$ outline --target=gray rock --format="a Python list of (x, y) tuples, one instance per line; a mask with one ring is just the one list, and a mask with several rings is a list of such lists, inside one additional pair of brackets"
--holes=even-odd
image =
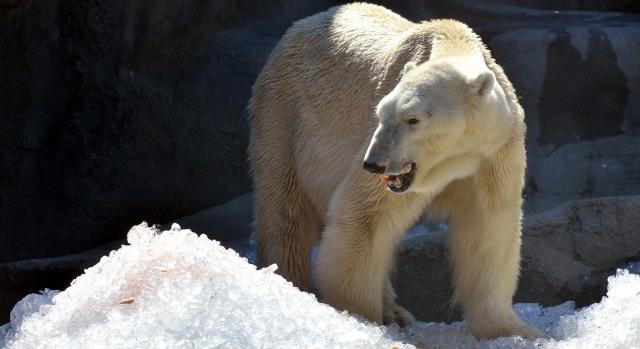
[(15, 303), (28, 294), (35, 293), (46, 288), (59, 290), (67, 288), (72, 280), (82, 274), (84, 270), (96, 264), (102, 256), (106, 255), (112, 250), (119, 248), (126, 241), (122, 240), (112, 242), (81, 253), (59, 257), (27, 260), (0, 264), (0, 310), (0, 323), (5, 323), (9, 321), (9, 314)]
[[(291, 22), (337, 3), (328, 1), (271, 0), (267, 1), (225, 0), (158, 2), (114, 0), (83, 2), (0, 0), (0, 141), (0, 262), (64, 255), (122, 238), (130, 226), (144, 220), (155, 222), (169, 221), (226, 201), (250, 190), (245, 155), (247, 132), (244, 110), (252, 85), (268, 53)], [(638, 165), (634, 163), (636, 141), (629, 136), (640, 134), (640, 15), (634, 13), (574, 11), (631, 11), (639, 2), (632, 0), (606, 4), (588, 1), (502, 0), (496, 2), (461, 0), (427, 2), (419, 0), (376, 1), (415, 21), (446, 16), (468, 22), (484, 39), (515, 85), (527, 113), (529, 166), (531, 207), (545, 209), (575, 197), (592, 196), (638, 193)], [(563, 146), (585, 141), (595, 143), (592, 160), (565, 153), (562, 158), (579, 162), (591, 169), (579, 173), (567, 162), (563, 178), (554, 172), (553, 161), (543, 159)], [(221, 237), (234, 228), (219, 226)], [(602, 137), (620, 136), (610, 144)], [(536, 170), (543, 185), (536, 188)]]
[[(640, 200), (640, 196), (623, 196), (576, 201), (570, 202), (554, 210), (526, 218), (524, 239), (542, 239), (556, 250), (568, 253), (576, 260), (595, 268), (602, 269), (611, 268), (622, 261), (640, 256)], [(546, 248), (541, 251), (533, 250), (532, 258), (537, 256), (543, 259), (542, 255)]]
[(564, 195), (566, 199), (573, 199), (578, 198), (587, 192), (590, 178), (591, 162), (594, 147), (592, 142), (579, 142), (565, 145), (546, 157), (541, 159), (533, 175), (538, 190), (549, 194)]
[(602, 0), (566, 0), (562, 1), (550, 0), (498, 0), (493, 2), (499, 3), (524, 6), (537, 9), (555, 10), (559, 10), (563, 11), (568, 10), (601, 11), (624, 11), (637, 12), (640, 8), (640, 2), (636, 0), (600, 1)]
[(640, 194), (640, 151), (640, 137), (619, 136), (608, 138), (600, 139), (595, 142), (595, 146), (591, 168), (591, 176), (593, 184), (592, 193), (593, 196), (621, 195)]
[[(95, 265), (102, 256), (126, 243), (124, 240), (118, 240), (87, 251), (69, 255), (38, 259), (33, 259), (14, 262), (0, 263), (0, 319), (0, 323), (7, 323), (10, 310), (16, 302), (29, 293), (36, 293), (44, 288), (55, 289), (65, 289), (73, 279), (83, 273), (84, 269)], [(180, 219), (175, 220), (183, 229), (190, 229), (199, 234), (205, 234), (210, 238), (220, 241), (226, 248), (232, 248), (255, 262), (255, 246), (251, 244), (249, 237), (251, 233), (251, 224), (253, 217), (253, 197), (251, 193), (237, 197), (228, 202)], [(164, 230), (170, 229), (171, 222), (160, 226)]]
[[(523, 233), (521, 275), (518, 291), (515, 298), (515, 302), (537, 302), (548, 306), (557, 304), (573, 299), (580, 306), (596, 302), (605, 294), (606, 277), (612, 273), (613, 269), (627, 261), (636, 260), (640, 257), (640, 203), (640, 196), (626, 196), (572, 201), (553, 210), (540, 214), (526, 216)], [(411, 230), (401, 244), (397, 257), (397, 269), (393, 276), (400, 303), (410, 309), (418, 319), (425, 321), (448, 321), (460, 318), (459, 310), (448, 305), (451, 294), (446, 231), (431, 231), (424, 228)], [(11, 306), (25, 295), (45, 288), (62, 289), (86, 268), (96, 263), (102, 255), (121, 245), (124, 241), (118, 241), (77, 255), (0, 264), (0, 300), (0, 322), (6, 322)], [(228, 226), (229, 231), (246, 227), (251, 215), (243, 210), (251, 206), (251, 195), (244, 195), (228, 203), (202, 212), (182, 221), (183, 225), (199, 233), (205, 232), (214, 235), (220, 230), (208, 224), (209, 220), (220, 219), (225, 213), (236, 217), (236, 227)], [(254, 243), (247, 237), (225, 240), (222, 245), (234, 249), (251, 261), (255, 261)]]
[[(186, 217), (175, 220), (183, 229), (190, 229), (200, 234), (206, 234), (209, 238), (221, 241), (227, 241), (248, 238), (251, 233), (252, 229), (251, 225), (253, 220), (253, 194), (249, 193), (238, 197), (222, 205), (215, 206)], [(171, 224), (165, 224), (163, 228), (168, 229)]]
[(566, 144), (548, 155), (538, 160), (536, 165), (530, 172), (530, 182), (534, 183), (535, 188), (526, 194), (526, 209), (531, 212), (541, 212), (559, 205), (569, 200), (582, 198), (640, 194), (640, 163), (636, 160), (640, 158), (640, 137), (621, 135), (619, 136), (603, 138), (595, 141), (588, 141)]
[[(252, 246), (246, 237), (251, 219), (250, 200), (247, 196), (196, 214), (192, 213), (226, 201), (250, 189), (245, 156), (247, 133), (244, 110), (252, 84), (269, 51), (292, 21), (328, 7), (336, 2), (303, 0), (226, 0), (159, 2), (114, 0), (83, 2), (0, 0), (0, 214), (0, 264), (0, 291), (0, 323), (6, 322), (9, 308), (24, 295), (46, 287), (62, 288), (116, 244), (69, 256), (37, 259), (75, 253), (123, 237), (130, 226), (144, 220), (160, 222), (192, 214), (178, 222), (250, 255)], [(550, 208), (577, 197), (640, 194), (640, 140), (631, 136), (640, 134), (640, 15), (631, 13), (574, 11), (638, 11), (637, 0), (610, 2), (595, 1), (503, 0), (490, 2), (470, 0), (435, 1), (376, 1), (414, 20), (448, 16), (468, 22), (484, 39), (517, 88), (527, 113), (530, 190), (526, 204), (533, 212)], [(574, 203), (539, 218), (529, 216), (523, 248), (523, 275), (517, 299), (554, 303), (574, 297), (583, 303), (602, 295), (602, 271), (638, 252), (634, 233), (636, 201), (580, 205)], [(449, 293), (444, 233), (405, 240), (399, 259), (397, 284), (402, 297), (422, 320), (444, 316)]]
[(449, 301), (452, 293), (450, 271), (448, 261), (448, 249), (446, 241), (446, 231), (433, 232), (403, 240), (396, 258), (396, 269), (393, 275), (394, 286), (398, 296), (398, 302), (407, 308), (418, 319), (422, 321), (449, 321), (459, 318), (460, 312), (451, 306)]
[(250, 190), (245, 150), (248, 140), (245, 110), (252, 85), (269, 52), (292, 21), (326, 7), (324, 1), (271, 0), (267, 1), (215, 0), (150, 3), (136, 0), (107, 0), (99, 2), (27, 1), (0, 1), (0, 160), (0, 262), (56, 256), (82, 251), (108, 241), (123, 238), (129, 227), (142, 221), (161, 222), (184, 216), (226, 201)]
[[(572, 201), (553, 210), (541, 214), (527, 216), (524, 224), (523, 235), (521, 274), (518, 291), (515, 297), (515, 302), (535, 302), (549, 306), (573, 299), (580, 306), (598, 301), (606, 292), (606, 277), (626, 261), (638, 259), (640, 253), (640, 196), (626, 196)], [(398, 255), (395, 283), (400, 302), (415, 314), (418, 319), (425, 321), (439, 321), (457, 319), (460, 315), (459, 310), (448, 307), (451, 295), (449, 271), (447, 267), (447, 245), (444, 231), (411, 238), (402, 242)]]
[[(534, 193), (538, 183), (533, 171), (541, 170), (538, 165), (550, 153), (565, 145), (620, 135), (637, 135), (640, 131), (640, 65), (634, 54), (640, 46), (640, 15), (631, 14), (596, 12), (558, 11), (570, 3), (552, 4), (536, 1), (502, 1), (503, 5), (481, 2), (455, 1), (468, 9), (461, 15), (485, 38), (494, 55), (514, 84), (526, 113), (527, 129), (528, 181), (527, 194)], [(572, 184), (568, 178), (563, 178), (561, 170), (552, 180), (555, 186), (551, 192), (540, 192), (537, 198), (543, 209), (551, 208), (568, 200), (592, 195), (583, 195), (582, 190), (589, 190), (590, 184), (585, 185), (585, 171), (578, 175)], [(621, 195), (613, 191), (618, 184), (608, 177), (610, 186), (596, 196)], [(598, 9), (598, 7), (584, 4), (574, 9)], [(585, 162), (576, 165), (572, 172), (582, 171)], [(537, 10), (514, 6), (526, 3)], [(574, 163), (568, 162), (563, 166), (572, 167)], [(571, 195), (556, 193), (572, 191)]]

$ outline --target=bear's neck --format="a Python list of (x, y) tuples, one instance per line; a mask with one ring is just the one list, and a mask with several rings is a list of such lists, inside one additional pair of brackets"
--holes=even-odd
[(445, 57), (464, 57), (467, 62), (471, 63), (475, 63), (478, 65), (484, 65), (485, 61), (481, 51), (479, 48), (462, 48), (454, 46), (449, 45), (449, 43), (443, 43), (443, 46), (436, 42), (432, 47), (431, 54), (428, 60), (432, 60)]
[(481, 49), (483, 44), (478, 36), (467, 26), (460, 22), (452, 20), (437, 20), (425, 24), (426, 29), (430, 32), (431, 49), (429, 59), (433, 59), (450, 56), (464, 56), (466, 60), (472, 60), (479, 64), (484, 64), (484, 57)]

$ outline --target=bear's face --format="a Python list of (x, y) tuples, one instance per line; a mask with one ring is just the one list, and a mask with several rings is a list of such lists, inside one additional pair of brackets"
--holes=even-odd
[(371, 172), (378, 173), (391, 191), (401, 193), (408, 191), (423, 192), (439, 191), (452, 180), (468, 176), (475, 172), (482, 158), (488, 156), (506, 142), (514, 124), (514, 119), (509, 111), (503, 91), (495, 81), (495, 75), (483, 64), (474, 64), (464, 60), (450, 57), (426, 62), (417, 67), (412, 63), (407, 63), (402, 77), (396, 87), (379, 102), (376, 111), (379, 123), (370, 142), (364, 161), (364, 168)]

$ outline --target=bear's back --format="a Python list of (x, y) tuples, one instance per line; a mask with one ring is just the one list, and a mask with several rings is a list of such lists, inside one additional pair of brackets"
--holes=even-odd
[[(285, 39), (297, 41), (298, 37), (303, 40), (303, 44), (312, 50), (316, 49), (335, 54), (349, 55), (352, 60), (361, 60), (371, 64), (373, 59), (380, 58), (402, 39), (403, 34), (413, 27), (414, 23), (383, 7), (376, 5), (364, 3), (353, 3), (345, 5), (333, 7), (325, 11), (298, 21), (294, 23), (285, 35)], [(316, 40), (308, 40), (312, 37)]]

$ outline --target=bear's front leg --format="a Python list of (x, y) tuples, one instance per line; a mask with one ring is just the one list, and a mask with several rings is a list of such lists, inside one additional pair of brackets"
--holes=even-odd
[(523, 323), (512, 308), (512, 299), (516, 289), (520, 256), (520, 229), (521, 212), (519, 200), (510, 205), (498, 205), (490, 208), (467, 187), (464, 205), (459, 201), (452, 211), (450, 224), (450, 248), (454, 274), (454, 300), (463, 306), (467, 316), (468, 328), (478, 338), (492, 338), (516, 335), (531, 339), (542, 336), (539, 331)]
[(322, 300), (338, 309), (359, 314), (372, 321), (382, 324), (385, 304), (390, 305), (385, 296), (389, 273), (392, 268), (395, 251), (399, 241), (411, 224), (415, 222), (424, 207), (413, 194), (398, 195), (391, 193), (375, 177), (367, 179), (364, 175), (358, 180), (352, 178), (345, 181), (333, 196), (327, 217), (327, 224), (321, 238), (317, 260), (316, 283)]

